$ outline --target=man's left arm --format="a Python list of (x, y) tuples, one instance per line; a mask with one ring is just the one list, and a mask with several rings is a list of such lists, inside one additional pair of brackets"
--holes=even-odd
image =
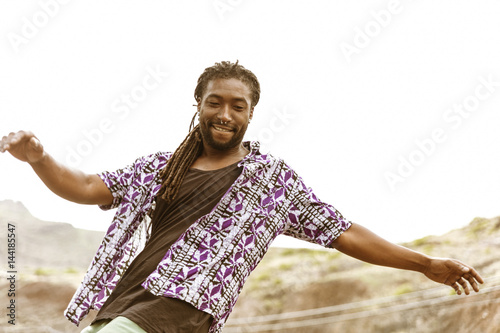
[(355, 258), (372, 264), (420, 272), (433, 281), (453, 287), (459, 296), (462, 292), (460, 285), (468, 296), (470, 292), (469, 284), (475, 292), (479, 291), (478, 283), (483, 283), (481, 276), (476, 272), (474, 268), (454, 259), (439, 258), (431, 257), (396, 244), (390, 242), (380, 237), (369, 230), (357, 224), (352, 224), (352, 226), (339, 236), (330, 246), (335, 248), (341, 252)]

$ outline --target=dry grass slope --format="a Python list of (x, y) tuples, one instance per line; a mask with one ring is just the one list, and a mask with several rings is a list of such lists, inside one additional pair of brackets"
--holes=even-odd
[[(271, 249), (259, 266), (251, 275), (224, 332), (283, 332), (292, 333), (367, 332), (409, 332), (413, 333), (428, 332), (500, 332), (500, 232), (500, 218), (476, 218), (467, 227), (439, 236), (430, 236), (402, 245), (435, 256), (457, 258), (474, 266), (487, 281), (480, 293), (468, 296), (453, 295), (450, 288), (438, 285), (418, 273), (403, 271), (366, 264), (333, 251), (319, 251), (287, 249)], [(318, 309), (312, 314), (306, 309)]]
[[(335, 251), (272, 248), (248, 281), (224, 332), (285, 332), (289, 333), (370, 332), (419, 333), (440, 332), (500, 332), (500, 277), (500, 263), (498, 259), (500, 252), (500, 219), (475, 218), (467, 227), (439, 236), (429, 236), (404, 245), (431, 255), (455, 257), (475, 266), (487, 280), (479, 294), (469, 297), (450, 295), (450, 288), (438, 286), (420, 274), (369, 265), (345, 256)], [(77, 287), (99, 243), (102, 234), (79, 230), (67, 225), (40, 221), (32, 216), (18, 203), (0, 202), (0, 222), (14, 221), (24, 229), (19, 234), (24, 247), (17, 249), (24, 265), (18, 276), (16, 297), (17, 307), (17, 326), (6, 325), (6, 320), (0, 321), (0, 332), (78, 332), (89, 323), (95, 314), (91, 314), (78, 329), (63, 317), (63, 312)], [(1, 306), (0, 318), (6, 318), (6, 308)], [(0, 283), (1, 290), (7, 290), (3, 276)], [(29, 258), (24, 251), (36, 252)]]

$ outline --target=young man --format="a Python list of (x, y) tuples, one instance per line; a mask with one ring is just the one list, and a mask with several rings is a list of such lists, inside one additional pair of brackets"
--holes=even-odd
[(158, 153), (140, 158), (124, 169), (92, 175), (68, 168), (54, 160), (44, 149), (36, 137), (30, 132), (11, 133), (1, 140), (0, 151), (8, 151), (15, 157), (30, 164), (48, 188), (63, 198), (79, 203), (100, 205), (102, 209), (118, 208), (113, 221), (80, 287), (64, 314), (77, 325), (92, 308), (99, 309), (96, 320), (83, 332), (221, 332), (242, 287), (251, 272), (261, 260), (272, 241), (281, 233), (337, 249), (346, 254), (370, 263), (420, 272), (435, 281), (453, 287), (458, 294), (479, 290), (478, 283), (483, 283), (482, 278), (472, 267), (453, 259), (433, 258), (386, 241), (359, 225), (349, 222), (331, 205), (321, 202), (286, 163), (270, 155), (260, 154), (258, 142), (243, 142), (244, 135), (260, 96), (260, 86), (254, 74), (237, 63), (222, 62), (206, 69), (199, 79), (194, 95), (197, 102), (198, 123), (174, 153)]

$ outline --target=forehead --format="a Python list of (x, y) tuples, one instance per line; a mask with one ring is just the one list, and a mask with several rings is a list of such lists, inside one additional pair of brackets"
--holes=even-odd
[(250, 105), (251, 97), (251, 91), (247, 84), (238, 79), (234, 78), (226, 79), (218, 78), (208, 82), (204, 96), (204, 98), (211, 96), (216, 96), (224, 98), (232, 98), (230, 99), (238, 98), (242, 98), (246, 100)]

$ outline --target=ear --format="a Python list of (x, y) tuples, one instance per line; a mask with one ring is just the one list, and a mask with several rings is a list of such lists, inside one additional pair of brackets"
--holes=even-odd
[(198, 98), (197, 101), (197, 111), (199, 114), (201, 107), (201, 98)]
[(252, 107), (250, 111), (249, 119), (249, 123), (251, 121), (253, 117), (254, 107)]

